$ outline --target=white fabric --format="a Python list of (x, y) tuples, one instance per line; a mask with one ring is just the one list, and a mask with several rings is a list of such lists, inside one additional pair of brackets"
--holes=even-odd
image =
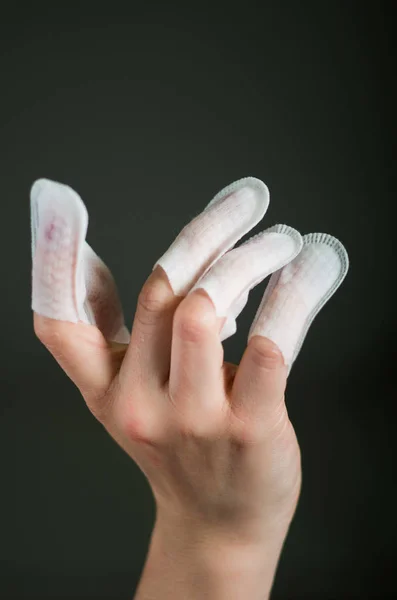
[(269, 275), (289, 262), (299, 253), (302, 247), (302, 239), (298, 231), (285, 225), (276, 225), (254, 236), (238, 247), (224, 254), (208, 272), (193, 286), (190, 293), (199, 288), (204, 289), (213, 301), (218, 317), (228, 317), (221, 332), (221, 341), (230, 336), (230, 331), (236, 331), (235, 320), (243, 309), (248, 299), (248, 292)]
[(32, 309), (38, 314), (55, 319), (97, 325), (107, 339), (128, 344), (130, 337), (129, 333), (124, 324), (124, 318), (115, 283), (111, 274), (106, 266), (85, 241), (88, 222), (87, 210), (78, 194), (68, 186), (41, 178), (33, 184), (31, 191), (32, 266)]
[[(232, 247), (263, 218), (269, 203), (269, 193), (265, 184), (252, 176), (236, 181), (219, 192), (198, 216), (188, 223), (153, 267), (159, 264), (163, 268), (176, 295), (185, 296), (199, 288), (206, 290), (213, 302), (219, 317), (225, 316), (226, 320), (219, 337), (224, 340), (236, 332), (236, 319), (246, 305), (250, 290), (273, 272), (250, 329), (248, 339), (255, 335), (266, 336), (279, 345), (289, 369), (296, 358), (311, 322), (342, 281), (348, 271), (348, 259), (346, 251), (340, 242), (327, 234), (308, 234), (302, 238), (296, 230), (286, 225), (276, 225), (252, 237), (237, 248)], [(88, 213), (79, 195), (68, 186), (41, 178), (31, 188), (32, 272), (32, 308), (38, 314), (55, 319), (96, 325), (108, 340), (129, 343), (130, 335), (124, 324), (123, 313), (114, 280), (108, 268), (85, 241), (88, 224)]]
[(248, 177), (237, 181), (220, 191), (205, 208), (202, 212), (186, 225), (168, 249), (155, 264), (153, 270), (158, 264), (165, 270), (174, 293), (178, 296), (185, 296), (197, 280), (227, 251), (262, 219), (268, 207), (269, 201), (269, 194), (268, 189), (262, 181), (252, 177)]
[(339, 240), (327, 234), (319, 233), (313, 233), (303, 236), (303, 249), (294, 260), (272, 275), (249, 331), (248, 341), (255, 335), (261, 335), (269, 338), (276, 343), (282, 352), (286, 364), (291, 367), (299, 352), (308, 330), (314, 318), (340, 285), (346, 275), (349, 265), (347, 252)]

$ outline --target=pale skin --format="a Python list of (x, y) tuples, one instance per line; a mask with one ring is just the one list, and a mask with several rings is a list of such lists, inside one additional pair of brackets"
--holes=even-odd
[(155, 499), (156, 517), (146, 562), (134, 600), (264, 600), (269, 597), (281, 550), (297, 505), (301, 483), (301, 466), (299, 446), (285, 404), (287, 372), (281, 352), (270, 340), (258, 335), (251, 337), (238, 366), (225, 361), (219, 335), (224, 319), (217, 318), (212, 302), (202, 289), (182, 298), (174, 295), (165, 272), (158, 265), (145, 283), (139, 295), (129, 345), (109, 343), (95, 326), (49, 319), (34, 313), (34, 331), (80, 391), (89, 409), (126, 453), (136, 462), (147, 478)]

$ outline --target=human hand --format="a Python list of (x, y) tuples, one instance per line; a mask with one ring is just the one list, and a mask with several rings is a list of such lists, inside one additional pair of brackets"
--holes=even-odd
[[(347, 270), (347, 259), (339, 242), (330, 236), (301, 238), (297, 231), (282, 225), (258, 235), (232, 251), (233, 244), (262, 218), (268, 203), (267, 188), (252, 178), (222, 192), (183, 231), (159, 262), (140, 292), (130, 339), (125, 329), (113, 279), (91, 250), (82, 244), (86, 233), (81, 202), (67, 187), (41, 181), (32, 193), (33, 235), (33, 300), (35, 332), (80, 390), (90, 410), (146, 475), (156, 501), (156, 542), (181, 557), (190, 554), (208, 557), (206, 563), (221, 567), (226, 555), (233, 556), (234, 569), (248, 555), (262, 575), (267, 570), (269, 587), (281, 547), (296, 506), (300, 488), (301, 474), (299, 446), (283, 399), (289, 369), (295, 359), (311, 321), (342, 280)], [(235, 319), (246, 304), (249, 290), (275, 270), (250, 330), (249, 342), (239, 366), (224, 361), (221, 341), (236, 331)], [(266, 567), (262, 564), (261, 550), (267, 554)]]

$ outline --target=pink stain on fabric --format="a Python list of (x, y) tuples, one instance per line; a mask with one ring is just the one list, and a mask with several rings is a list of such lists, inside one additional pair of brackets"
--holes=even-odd
[(45, 233), (45, 238), (47, 241), (51, 241), (54, 239), (55, 229), (56, 231), (56, 226), (54, 222), (51, 222), (45, 229), (44, 235)]

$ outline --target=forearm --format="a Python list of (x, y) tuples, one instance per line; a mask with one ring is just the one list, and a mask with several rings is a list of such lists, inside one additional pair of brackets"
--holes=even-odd
[(184, 541), (178, 533), (166, 536), (155, 526), (151, 539), (147, 558), (139, 585), (134, 600), (204, 600), (267, 600), (269, 596), (286, 532), (264, 547), (247, 549), (232, 545), (228, 546), (223, 545), (199, 544)]

